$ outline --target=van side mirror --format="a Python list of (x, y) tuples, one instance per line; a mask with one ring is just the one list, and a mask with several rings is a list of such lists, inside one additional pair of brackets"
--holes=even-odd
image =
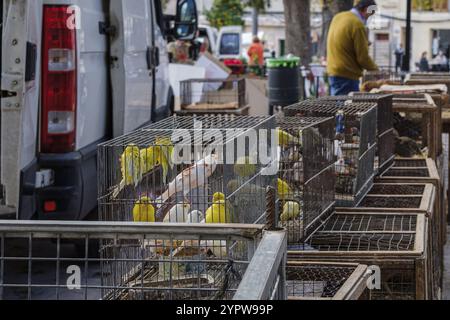
[(177, 10), (175, 19), (174, 34), (176, 39), (183, 40), (193, 40), (197, 37), (198, 23), (198, 18), (197, 9), (196, 5), (195, 0), (177, 0)]

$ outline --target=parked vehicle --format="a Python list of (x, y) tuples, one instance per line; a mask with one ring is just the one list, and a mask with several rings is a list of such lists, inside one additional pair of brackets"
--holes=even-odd
[(208, 52), (213, 55), (216, 55), (217, 45), (218, 35), (218, 31), (217, 29), (210, 26), (204, 25), (200, 25), (198, 31), (199, 29), (199, 35), (198, 40), (200, 40), (202, 45), (206, 45), (204, 44), (207, 43)]
[(174, 99), (168, 80), (167, 38), (193, 40), (197, 32), (197, 12), (195, 0), (177, 0), (177, 15), (164, 17), (161, 0), (131, 0), (27, 0), (23, 1), (3, 0), (4, 21), (2, 38), (1, 133), (1, 183), (3, 187), (0, 213), (14, 213), (18, 219), (82, 220), (97, 207), (97, 163), (97, 146), (100, 142), (125, 134), (149, 123), (166, 117), (173, 111)]

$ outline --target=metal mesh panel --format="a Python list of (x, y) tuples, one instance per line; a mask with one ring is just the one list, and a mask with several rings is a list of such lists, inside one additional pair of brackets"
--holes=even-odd
[(111, 221), (132, 221), (153, 220), (161, 222), (199, 222), (203, 220), (217, 222), (259, 223), (265, 221), (265, 193), (268, 186), (276, 187), (276, 166), (272, 160), (276, 151), (274, 144), (275, 118), (261, 117), (245, 117), (225, 118), (207, 117), (173, 117), (100, 145), (98, 149), (99, 183), (99, 212), (102, 220)]
[(182, 81), (180, 85), (181, 87), (181, 92), (180, 96), (182, 109), (193, 109), (197, 110), (204, 109), (211, 109), (215, 110), (222, 109), (235, 109), (244, 107), (246, 105), (245, 98), (246, 89), (245, 86), (245, 79), (189, 79), (191, 80)]
[(430, 177), (430, 173), (428, 169), (427, 168), (419, 169), (399, 169), (393, 168), (389, 170), (384, 174), (383, 173), (383, 177), (424, 177), (422, 178)]
[(394, 184), (375, 184), (371, 190), (370, 190), (369, 194), (380, 195), (421, 195), (425, 192), (425, 185), (416, 185)]
[(296, 264), (287, 262), (286, 271), (286, 281), (288, 298), (293, 300), (301, 298), (333, 298), (343, 286), (344, 286), (356, 269), (356, 266), (339, 266), (315, 264)]
[(382, 265), (381, 275), (382, 281), (381, 286), (381, 290), (373, 290), (367, 291), (367, 300), (416, 300), (416, 272), (417, 264), (413, 261), (406, 261), (401, 264), (389, 264), (387, 263)]
[(246, 242), (195, 240), (175, 240), (163, 241), (155, 239), (144, 239), (140, 241), (131, 242), (127, 241), (106, 243), (102, 251), (104, 279), (103, 286), (116, 288), (114, 290), (105, 292), (105, 299), (122, 300), (180, 300), (203, 299), (231, 299), (240, 282), (248, 264), (248, 248)]
[(425, 159), (421, 160), (417, 160), (411, 159), (404, 160), (396, 159), (394, 163), (393, 168), (404, 168), (409, 167), (418, 168), (420, 167), (425, 168), (427, 167), (427, 163)]
[(422, 197), (408, 197), (402, 196), (392, 197), (388, 197), (366, 196), (359, 205), (359, 207), (374, 208), (396, 208), (415, 209), (419, 209), (422, 201)]
[(336, 139), (338, 160), (336, 163), (336, 173), (337, 177), (336, 190), (336, 197), (337, 205), (344, 206), (350, 206), (355, 205), (372, 183), (375, 173), (376, 134), (377, 130), (377, 106), (373, 103), (350, 103), (346, 101), (326, 101), (320, 100), (306, 101), (289, 107), (285, 109), (286, 116), (315, 116), (336, 117)]
[[(425, 287), (429, 275), (424, 267), (426, 262), (425, 247), (423, 252), (416, 251), (423, 239), (418, 230), (422, 230), (423, 216), (419, 215), (412, 215), (388, 213), (371, 214), (335, 213), (329, 217), (317, 231), (308, 239), (304, 245), (296, 248), (289, 248), (289, 260), (302, 258), (310, 262), (311, 256), (324, 261), (353, 262), (363, 263), (369, 266), (379, 266), (381, 273), (381, 290), (370, 290), (361, 298), (378, 300), (387, 299), (415, 299), (426, 296)], [(426, 224), (423, 228), (424, 235), (428, 229)], [(417, 281), (421, 281), (421, 287), (417, 286)]]
[(308, 230), (314, 222), (330, 208), (334, 203), (334, 118), (311, 118), (287, 117), (278, 120), (280, 153), (279, 187), (280, 213), (280, 226), (287, 229), (289, 243), (298, 243), (304, 237), (308, 235)]

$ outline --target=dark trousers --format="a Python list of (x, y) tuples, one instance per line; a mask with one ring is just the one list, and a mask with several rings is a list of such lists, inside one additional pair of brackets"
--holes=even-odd
[(352, 92), (359, 92), (360, 90), (360, 84), (359, 80), (354, 80), (341, 77), (330, 77), (331, 95), (334, 96), (347, 95)]

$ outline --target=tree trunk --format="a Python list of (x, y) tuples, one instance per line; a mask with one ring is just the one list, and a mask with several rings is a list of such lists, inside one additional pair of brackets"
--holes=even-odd
[(353, 0), (341, 0), (337, 1), (329, 0), (323, 0), (323, 4), (322, 17), (323, 21), (322, 34), (320, 48), (320, 55), (326, 57), (327, 53), (326, 50), (328, 34), (329, 28), (331, 24), (333, 17), (337, 14), (341, 12), (350, 10), (353, 6)]
[(308, 65), (311, 61), (312, 48), (311, 39), (311, 31), (310, 8), (310, 0), (283, 0), (284, 8), (286, 31), (286, 53), (291, 53), (300, 57), (303, 65)]

